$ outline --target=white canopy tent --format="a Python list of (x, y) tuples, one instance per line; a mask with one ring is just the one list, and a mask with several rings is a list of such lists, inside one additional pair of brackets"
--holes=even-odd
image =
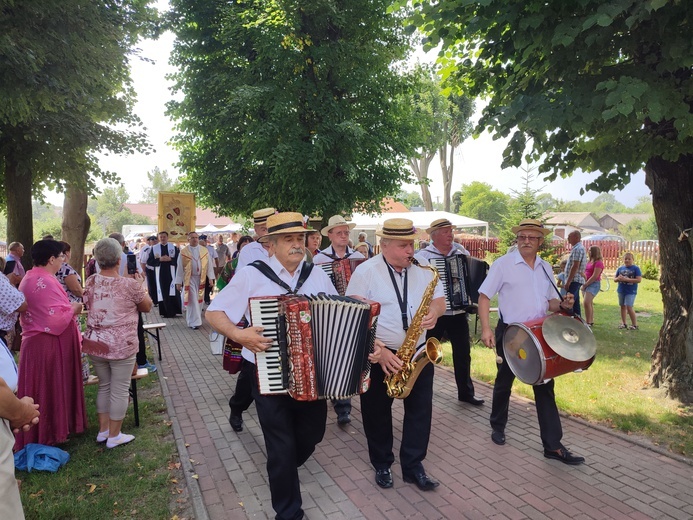
[(374, 216), (357, 213), (353, 213), (351, 221), (356, 223), (356, 230), (380, 230), (385, 220), (396, 218), (405, 218), (413, 221), (414, 226), (418, 229), (425, 229), (429, 227), (432, 222), (438, 219), (445, 218), (449, 220), (455, 228), (476, 228), (481, 227), (485, 228), (485, 237), (488, 238), (488, 222), (478, 220), (448, 212), (442, 211), (414, 211), (410, 212), (398, 212), (386, 213)]
[(238, 223), (229, 223), (224, 227), (215, 231), (218, 233), (231, 233), (240, 231), (242, 228), (242, 224)]
[(215, 233), (219, 231), (216, 227), (211, 224), (209, 224), (195, 231), (198, 231), (196, 232)]

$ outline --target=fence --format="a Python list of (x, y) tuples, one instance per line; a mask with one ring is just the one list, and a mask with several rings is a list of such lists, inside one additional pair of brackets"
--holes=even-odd
[[(600, 246), (606, 270), (614, 270), (623, 264), (623, 255), (627, 250), (636, 255), (636, 262), (649, 261), (659, 266), (659, 247), (655, 244), (645, 244), (634, 242), (602, 241), (596, 241), (582, 240), (583, 245), (588, 252), (592, 245)], [(487, 253), (498, 253), (499, 238), (489, 239), (462, 239), (461, 243), (474, 257), (484, 259)], [(570, 252), (570, 245), (563, 241), (555, 241), (550, 244), (556, 254), (561, 256)]]

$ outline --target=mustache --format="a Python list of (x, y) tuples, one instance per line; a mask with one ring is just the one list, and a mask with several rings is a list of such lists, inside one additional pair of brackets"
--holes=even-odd
[(298, 247), (294, 247), (290, 249), (288, 254), (290, 255), (295, 254), (304, 254), (304, 252), (303, 248)]

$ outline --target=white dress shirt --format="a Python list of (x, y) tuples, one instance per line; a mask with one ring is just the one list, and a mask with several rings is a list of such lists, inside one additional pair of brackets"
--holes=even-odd
[(479, 293), (486, 295), (490, 300), (495, 294), (499, 295), (498, 303), (500, 315), (506, 324), (515, 323), (521, 323), (542, 317), (547, 314), (550, 300), (559, 298), (552, 284), (553, 278), (553, 272), (551, 266), (537, 255), (533, 270), (527, 263), (518, 251), (514, 250), (498, 259), (492, 264), (487, 277), (479, 289)]
[[(237, 272), (226, 287), (220, 291), (207, 309), (209, 311), (224, 311), (229, 319), (234, 324), (239, 323), (244, 316), (250, 323), (249, 298), (260, 296), (278, 296), (286, 294), (286, 290), (272, 281), (254, 267)], [(337, 293), (329, 277), (320, 268), (313, 268), (309, 276), (298, 291), (299, 295), (315, 295), (322, 293), (333, 295)], [(298, 281), (303, 263), (302, 261), (292, 276), (275, 257), (270, 257), (265, 261), (283, 282), (293, 289)], [(243, 347), (242, 356), (247, 360), (255, 363), (255, 354)], [(246, 250), (249, 245), (243, 248), (242, 252)]]
[(236, 269), (236, 273), (249, 264), (257, 260), (267, 262), (269, 258), (269, 252), (264, 248), (260, 242), (252, 242), (245, 245), (241, 250), (238, 256), (238, 260)]
[[(458, 244), (456, 245), (460, 247), (455, 247), (456, 243), (453, 243), (453, 247), (447, 255), (445, 255), (432, 244), (415, 254), (415, 258), (423, 265), (430, 265), (430, 258), (439, 258), (456, 255), (465, 255), (470, 256), (469, 250)], [(460, 314), (464, 314), (465, 310), (461, 309), (456, 310), (446, 310), (444, 315), (448, 316)]]
[[(378, 320), (376, 338), (381, 340), (390, 349), (397, 350), (403, 342), (406, 336), (402, 321), (401, 312), (397, 296), (388, 271), (392, 270), (402, 298), (404, 286), (405, 272), (408, 286), (407, 307), (408, 325), (418, 309), (425, 291), (432, 279), (433, 275), (428, 269), (412, 266), (398, 273), (387, 264), (381, 253), (359, 265), (352, 275), (346, 291), (346, 295), (357, 295), (381, 303), (381, 310)], [(433, 299), (444, 297), (444, 290), (440, 280), (434, 290)], [(417, 344), (423, 343), (425, 339), (425, 331), (423, 331)]]

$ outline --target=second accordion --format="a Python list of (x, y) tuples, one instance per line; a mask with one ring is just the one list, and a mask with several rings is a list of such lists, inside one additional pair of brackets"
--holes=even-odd
[(265, 327), (262, 334), (274, 340), (268, 350), (256, 354), (259, 392), (264, 395), (287, 394), (299, 401), (312, 401), (320, 399), (343, 399), (366, 392), (370, 383), (370, 363), (367, 356), (372, 352), (380, 304), (356, 297), (319, 294), (315, 296), (292, 296), (251, 298), (249, 302), (252, 325)]

